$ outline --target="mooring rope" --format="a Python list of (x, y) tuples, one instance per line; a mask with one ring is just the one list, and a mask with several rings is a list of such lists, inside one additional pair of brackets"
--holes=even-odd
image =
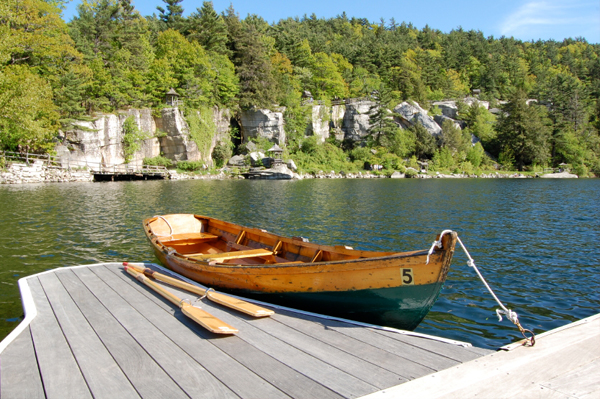
[[(482, 275), (476, 265), (474, 260), (457, 234), (457, 239), (461, 247), (467, 256), (468, 258), (467, 265), (475, 270), (480, 279), (501, 308), (502, 309), (496, 309), (496, 313), (500, 321), (502, 321), (502, 314), (506, 315), (507, 318), (517, 326), (527, 343), (531, 346), (535, 345), (535, 335), (531, 330), (525, 329), (520, 324), (517, 313), (507, 308), (498, 298)], [(442, 248), (442, 238), (445, 234), (452, 233), (452, 230), (444, 230), (440, 235), (438, 240), (434, 241), (427, 255), (427, 265), (429, 261), (430, 256), (436, 248)], [(531, 336), (526, 336), (528, 332)]]

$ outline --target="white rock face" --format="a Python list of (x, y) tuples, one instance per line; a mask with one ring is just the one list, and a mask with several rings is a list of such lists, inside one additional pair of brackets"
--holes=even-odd
[(101, 114), (94, 122), (78, 122), (77, 124), (85, 129), (67, 132), (66, 137), (69, 144), (56, 146), (56, 151), (61, 157), (61, 163), (80, 166), (87, 166), (94, 170), (98, 170), (102, 166), (110, 166), (124, 163), (123, 140), (123, 123), (129, 116), (133, 116), (138, 128), (149, 136), (144, 142), (140, 151), (135, 154), (131, 163), (141, 165), (144, 157), (152, 157), (161, 154), (157, 139), (151, 137), (157, 129), (150, 110), (144, 110), (131, 110), (117, 114)]
[(432, 103), (433, 106), (437, 106), (441, 111), (443, 116), (453, 119), (457, 119), (458, 113), (458, 108), (455, 101), (437, 101)]
[(247, 142), (253, 138), (263, 137), (282, 147), (285, 146), (285, 136), (283, 116), (283, 111), (279, 112), (275, 112), (264, 109), (252, 109), (250, 110), (242, 111), (240, 117), (243, 142)]
[(425, 127), (430, 134), (437, 136), (441, 134), (442, 130), (440, 126), (436, 123), (432, 117), (428, 115), (427, 111), (423, 109), (416, 103), (411, 104), (407, 102), (403, 102), (394, 108), (393, 112), (400, 115), (399, 121), (402, 126), (406, 127), (413, 126), (418, 123)]
[(346, 104), (343, 119), (343, 124), (342, 129), (345, 134), (343, 138), (355, 141), (360, 141), (368, 135), (370, 112), (371, 107), (375, 105), (374, 101), (362, 100), (361, 101), (349, 102)]
[(200, 153), (196, 144), (189, 136), (189, 127), (178, 108), (163, 108), (161, 111), (161, 118), (157, 119), (157, 127), (166, 134), (159, 138), (161, 150), (165, 157), (173, 160), (180, 161), (184, 160), (195, 161), (200, 160)]
[(312, 115), (311, 122), (308, 127), (306, 134), (307, 136), (313, 135), (318, 137), (318, 142), (323, 143), (329, 136), (330, 122), (329, 118), (331, 113), (331, 109), (325, 105), (314, 105), (312, 108)]

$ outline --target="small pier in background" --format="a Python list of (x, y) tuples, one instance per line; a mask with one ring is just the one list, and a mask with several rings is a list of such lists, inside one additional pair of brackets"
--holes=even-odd
[(104, 163), (84, 160), (72, 160), (67, 158), (52, 156), (48, 154), (44, 155), (28, 153), (23, 153), (3, 151), (0, 156), (5, 162), (20, 162), (28, 165), (33, 164), (50, 169), (77, 170), (83, 171), (87, 170), (94, 177), (94, 181), (118, 181), (141, 180), (155, 180), (168, 178), (169, 174), (166, 166), (152, 165), (142, 165), (128, 164), (106, 165)]
[[(473, 347), (469, 344), (416, 333), (369, 325), (277, 307), (272, 317), (254, 318), (156, 281), (178, 297), (186, 299), (239, 330), (236, 335), (226, 336), (210, 333), (183, 315), (179, 307), (164, 299), (126, 273), (119, 262), (60, 268), (24, 278), (19, 281), (26, 319), (0, 345), (0, 395), (3, 399), (20, 398), (290, 398), (484, 398), (558, 397), (573, 398), (600, 398), (600, 314), (539, 335), (535, 347), (526, 347), (520, 342), (506, 346), (497, 352)], [(154, 264), (145, 265), (166, 274), (185, 279)]]

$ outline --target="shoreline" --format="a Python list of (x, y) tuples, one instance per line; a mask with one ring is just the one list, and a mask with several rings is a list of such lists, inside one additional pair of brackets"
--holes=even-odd
[[(404, 174), (396, 171), (390, 175), (384, 174), (374, 174), (370, 172), (347, 173), (331, 171), (327, 173), (323, 172), (300, 174), (291, 171), (288, 179), (276, 178), (280, 180), (330, 179), (401, 179), (405, 178), (422, 179), (475, 179), (514, 178), (522, 179), (535, 178), (579, 178), (578, 176), (567, 172), (543, 174), (527, 175), (517, 172), (506, 173), (494, 172), (480, 175), (454, 174), (443, 174), (438, 172), (434, 175), (430, 174), (418, 174), (413, 177), (408, 177)], [(15, 163), (10, 165), (4, 170), (0, 171), (0, 184), (58, 183), (83, 182), (94, 182), (94, 176), (92, 170), (49, 168), (41, 162), (34, 162), (30, 165)], [(247, 179), (240, 173), (231, 173), (233, 169), (221, 169), (217, 174), (180, 173), (175, 170), (170, 170), (166, 180), (224, 180)], [(266, 177), (262, 179), (249, 179), (252, 180), (267, 180), (275, 178)]]

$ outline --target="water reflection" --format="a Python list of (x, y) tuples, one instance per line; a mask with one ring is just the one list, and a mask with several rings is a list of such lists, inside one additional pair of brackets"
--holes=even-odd
[[(194, 212), (287, 235), (308, 237), (311, 241), (374, 250), (407, 250), (428, 248), (437, 233), (448, 227), (457, 231), (498, 296), (519, 313), (523, 326), (541, 332), (598, 312), (600, 297), (597, 288), (600, 282), (598, 244), (600, 236), (600, 180), (559, 181), (545, 180), (385, 180), (236, 181), (163, 181), (0, 186), (0, 223), (3, 238), (0, 248), (0, 337), (17, 325), (16, 319), (22, 314), (16, 281), (21, 277), (56, 267), (104, 261), (155, 261), (142, 231), (141, 220), (157, 214)], [(437, 303), (417, 331), (468, 341), (480, 346), (496, 347), (521, 336), (508, 321), (498, 322), (494, 312), (496, 305), (476, 276), (466, 265), (466, 257), (458, 250), (446, 285)]]

